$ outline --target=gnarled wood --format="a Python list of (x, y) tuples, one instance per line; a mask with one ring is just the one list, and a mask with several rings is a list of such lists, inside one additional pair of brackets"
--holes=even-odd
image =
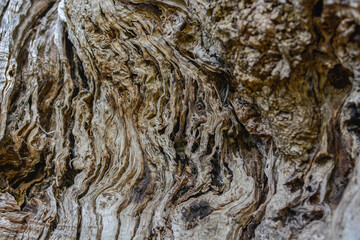
[(333, 0), (304, 1), (226, 0), (217, 1), (131, 0), (3, 0), (0, 4), (0, 234), (2, 239), (295, 239), (357, 239), (360, 233), (358, 226), (360, 222), (359, 105), (360, 2)]

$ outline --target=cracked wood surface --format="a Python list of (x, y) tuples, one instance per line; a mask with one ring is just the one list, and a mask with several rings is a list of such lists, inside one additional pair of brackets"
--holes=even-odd
[(1, 0), (0, 8), (0, 239), (292, 239), (360, 239), (360, 166), (359, 159), (360, 115), (359, 73), (360, 35), (360, 1), (320, 0), (218, 0)]

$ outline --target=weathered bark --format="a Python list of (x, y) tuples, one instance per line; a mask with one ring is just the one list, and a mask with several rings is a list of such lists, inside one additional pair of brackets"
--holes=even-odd
[(0, 8), (0, 239), (302, 239), (360, 239), (360, 165), (359, 161), (360, 111), (360, 64), (360, 1), (326, 0), (223, 0), (217, 1), (183, 0), (1, 0)]

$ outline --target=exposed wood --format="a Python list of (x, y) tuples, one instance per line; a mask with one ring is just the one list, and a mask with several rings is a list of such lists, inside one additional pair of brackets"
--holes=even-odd
[(360, 1), (326, 0), (228, 0), (212, 1), (190, 0), (1, 0), (0, 8), (0, 239), (292, 239), (360, 239), (360, 168), (359, 157), (360, 115), (359, 72), (360, 36)]

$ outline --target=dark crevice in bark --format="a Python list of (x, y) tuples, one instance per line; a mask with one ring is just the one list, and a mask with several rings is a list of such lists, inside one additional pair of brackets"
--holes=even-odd
[(337, 64), (328, 72), (328, 76), (327, 77), (330, 82), (331, 85), (337, 89), (343, 89), (351, 85), (350, 79), (348, 78), (353, 77), (353, 74), (348, 70), (344, 68), (339, 64)]
[(318, 0), (315, 5), (313, 9), (313, 16), (316, 17), (320, 17), (322, 13), (323, 9), (323, 0)]
[(198, 203), (192, 203), (189, 207), (188, 209), (184, 208), (182, 210), (182, 214), (184, 218), (187, 223), (187, 229), (191, 229), (197, 226), (198, 223), (196, 222), (204, 218), (209, 215), (213, 211), (211, 207), (207, 201), (202, 200)]
[(360, 109), (357, 105), (356, 103), (349, 103), (346, 107), (350, 112), (350, 118), (344, 122), (348, 130), (356, 133), (357, 136), (360, 137)]
[(73, 185), (74, 183), (75, 176), (79, 173), (78, 172), (74, 170), (73, 166), (71, 164), (71, 159), (72, 161), (75, 157), (75, 145), (76, 141), (75, 137), (72, 132), (73, 124), (74, 120), (75, 119), (71, 118), (68, 126), (68, 130), (69, 132), (67, 133), (68, 137), (69, 151), (69, 155), (66, 159), (66, 171), (65, 171), (63, 176), (62, 177), (62, 186), (63, 188), (67, 188)]
[(151, 185), (152, 180), (150, 175), (150, 171), (149, 167), (145, 164), (145, 173), (144, 175), (139, 182), (133, 189), (133, 198), (135, 202), (136, 203), (140, 203), (147, 199), (150, 194), (149, 190), (149, 186)]

